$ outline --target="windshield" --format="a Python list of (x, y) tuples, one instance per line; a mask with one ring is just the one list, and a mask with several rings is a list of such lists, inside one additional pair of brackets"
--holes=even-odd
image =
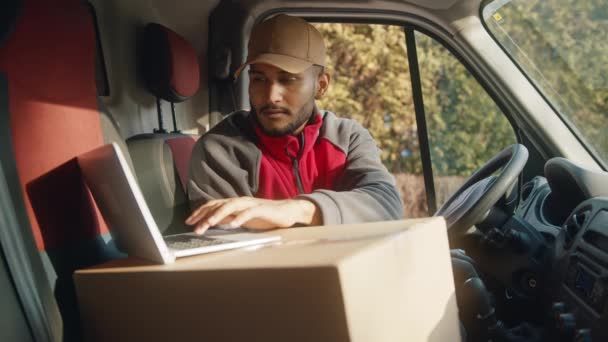
[(482, 12), (483, 19), (492, 35), (528, 76), (539, 90), (594, 154), (606, 165), (608, 160), (608, 50), (608, 3), (604, 0), (495, 0), (487, 3)]

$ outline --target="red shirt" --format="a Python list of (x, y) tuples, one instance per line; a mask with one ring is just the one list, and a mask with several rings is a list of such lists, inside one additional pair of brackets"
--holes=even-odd
[(255, 197), (270, 199), (283, 199), (292, 198), (300, 194), (307, 194), (317, 189), (335, 190), (336, 183), (344, 169), (347, 155), (340, 149), (327, 140), (319, 137), (319, 131), (323, 123), (320, 115), (315, 114), (312, 122), (307, 125), (299, 135), (288, 135), (275, 137), (264, 134), (259, 127), (255, 125), (255, 131), (259, 139), (257, 145), (262, 152), (259, 175), (259, 186)]

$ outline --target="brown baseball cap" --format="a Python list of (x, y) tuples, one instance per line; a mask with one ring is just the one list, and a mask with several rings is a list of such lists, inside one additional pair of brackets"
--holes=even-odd
[(325, 45), (321, 35), (317, 29), (302, 18), (282, 14), (273, 17), (254, 26), (248, 44), (248, 56), (246, 62), (234, 72), (237, 78), (247, 65), (258, 63), (269, 64), (291, 73), (299, 73), (314, 65), (325, 66)]

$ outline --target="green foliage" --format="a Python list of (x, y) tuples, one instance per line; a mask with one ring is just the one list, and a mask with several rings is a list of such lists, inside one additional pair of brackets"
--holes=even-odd
[(513, 130), (503, 114), (481, 86), (456, 58), (437, 42), (426, 35), (416, 34), (417, 46), (427, 121), (431, 145), (431, 151), (434, 171), (440, 175), (449, 175), (466, 176), (470, 175), (494, 155), (506, 147), (516, 142)]
[[(401, 27), (376, 25), (326, 24), (316, 24), (317, 27), (324, 36), (328, 53), (327, 69), (333, 78), (329, 94), (318, 104), (322, 108), (331, 110), (343, 117), (349, 117), (356, 120), (369, 129), (382, 151), (382, 159), (392, 173), (404, 170), (415, 173), (421, 173), (418, 144), (407, 62), (404, 35)], [(416, 154), (406, 158), (402, 157), (402, 151), (411, 151)]]
[[(336, 112), (339, 116), (353, 118), (368, 128), (380, 147), (384, 163), (392, 173), (421, 174), (422, 168), (405, 40), (403, 28), (395, 26), (357, 24), (325, 24), (314, 24), (325, 38), (328, 58), (327, 69), (333, 78), (329, 94), (319, 102), (319, 107)], [(429, 37), (417, 33), (417, 45), (426, 115), (431, 145), (434, 170), (440, 175), (468, 176), (501, 149), (515, 142), (513, 131), (507, 121), (477, 82), (447, 50)]]
[(608, 42), (605, 38), (608, 34), (608, 6), (604, 0), (589, 0), (585, 1), (567, 0), (554, 0), (532, 1), (515, 0), (499, 9), (500, 21), (490, 16), (486, 21), (490, 30), (524, 70), (556, 109), (568, 121), (576, 127), (604, 161), (608, 161), (608, 139), (606, 133), (608, 129), (608, 52)]

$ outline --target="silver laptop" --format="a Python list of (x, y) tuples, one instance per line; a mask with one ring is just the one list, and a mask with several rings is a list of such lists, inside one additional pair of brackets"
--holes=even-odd
[(249, 232), (243, 229), (231, 230), (219, 230), (213, 229), (201, 236), (191, 233), (162, 236), (145, 201), (144, 197), (120, 149), (116, 143), (104, 145), (81, 155), (77, 159), (85, 179), (118, 247), (129, 255), (165, 264), (174, 262), (175, 258), (218, 251), (274, 242), (280, 240), (280, 236), (271, 236), (264, 234)]

